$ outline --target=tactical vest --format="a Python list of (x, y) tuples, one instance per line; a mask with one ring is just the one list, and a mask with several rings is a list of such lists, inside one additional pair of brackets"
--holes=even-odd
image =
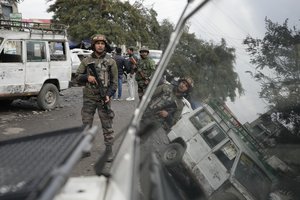
[(108, 87), (109, 83), (111, 66), (109, 65), (109, 61), (107, 57), (107, 54), (104, 59), (96, 65), (96, 69), (99, 77), (102, 82), (102, 83), (104, 87)]
[(148, 108), (153, 112), (156, 112), (162, 109), (162, 108), (169, 109), (167, 108), (176, 109), (177, 107), (177, 99), (174, 94), (172, 90), (172, 87), (169, 87), (167, 91), (165, 91), (153, 98), (149, 104)]
[[(109, 55), (105, 55), (105, 57), (101, 59), (94, 58), (92, 57), (88, 57), (86, 61), (86, 64), (93, 62), (95, 62), (95, 68), (99, 78), (102, 83), (104, 92), (106, 92), (111, 80), (111, 70), (110, 59), (112, 59)], [(99, 89), (99, 85), (94, 84), (86, 83), (86, 88), (85, 86), (84, 92), (85, 96), (90, 96), (88, 97), (98, 99), (99, 97), (100, 90)], [(92, 75), (90, 71), (87, 71), (88, 74)]]
[(137, 82), (144, 81), (141, 75), (140, 76), (140, 71), (142, 71), (144, 73), (145, 77), (150, 78), (154, 72), (155, 70), (155, 65), (153, 60), (147, 57), (146, 59), (141, 59), (139, 60), (137, 65), (136, 80)]
[[(111, 69), (111, 65), (109, 65), (109, 59), (113, 59), (108, 55), (104, 55), (106, 56), (102, 59), (98, 59), (90, 57), (88, 60), (88, 61), (93, 62), (95, 62), (95, 67), (98, 75), (104, 87), (108, 87), (109, 86), (110, 78)], [(99, 87), (98, 86), (93, 84), (92, 87), (93, 88)], [(89, 71), (88, 73), (90, 73)]]

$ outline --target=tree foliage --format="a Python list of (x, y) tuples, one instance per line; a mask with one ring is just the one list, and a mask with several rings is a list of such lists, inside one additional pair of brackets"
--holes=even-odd
[(189, 34), (186, 29), (169, 65), (169, 69), (173, 74), (175, 76), (181, 76), (184, 74), (193, 78), (195, 83), (195, 89), (192, 94), (203, 100), (206, 99), (216, 99), (220, 101), (225, 101), (228, 96), (233, 102), (237, 94), (242, 94), (243, 90), (237, 74), (234, 70), (235, 55), (235, 51), (233, 48), (227, 47), (226, 41), (222, 39), (220, 44), (209, 43), (196, 38), (195, 34)]
[[(53, 20), (57, 22), (69, 25), (69, 34), (74, 38), (80, 40), (87, 38), (96, 33), (101, 33), (106, 35), (108, 39), (118, 45), (122, 44), (133, 45), (138, 41), (152, 49), (165, 49), (169, 41), (170, 35), (174, 29), (174, 25), (167, 20), (163, 20), (160, 25), (156, 19), (157, 13), (151, 8), (145, 8), (142, 0), (136, 1), (132, 6), (128, 1), (124, 2), (116, 0), (77, 0), (71, 1), (57, 0), (49, 7), (48, 12), (54, 12)], [(186, 74), (192, 77), (195, 82), (195, 95), (204, 99), (209, 98), (216, 98), (223, 101), (229, 96), (232, 101), (236, 96), (236, 92), (242, 94), (242, 88), (237, 75), (232, 68), (235, 60), (234, 49), (227, 47), (225, 40), (222, 39), (221, 44), (217, 45), (197, 39), (194, 34), (188, 33), (190, 27), (186, 26), (183, 36), (174, 55), (170, 61), (169, 68), (175, 76), (182, 76), (182, 74)], [(217, 81), (215, 77), (220, 77)]]
[(152, 9), (148, 9), (143, 6), (141, 1), (131, 5), (128, 1), (124, 2), (116, 0), (76, 0), (72, 1), (56, 0), (49, 8), (47, 12), (54, 12), (53, 21), (65, 24), (69, 26), (68, 32), (71, 37), (78, 40), (89, 38), (96, 33), (100, 33), (106, 35), (109, 40), (117, 44), (135, 45), (137, 41), (141, 41), (143, 45), (147, 45), (151, 48), (158, 48), (157, 38), (159, 35), (159, 24), (156, 19), (157, 13)]
[(164, 19), (160, 25), (160, 28), (158, 38), (158, 49), (162, 49), (162, 50), (166, 49), (166, 48), (168, 44), (171, 33), (173, 32), (174, 26), (172, 23), (165, 19), (165, 21)]
[(249, 36), (244, 40), (244, 44), (247, 45), (247, 49), (246, 49), (251, 56), (251, 62), (257, 66), (257, 73), (252, 74), (255, 79), (261, 83), (261, 87), (260, 96), (268, 101), (272, 106), (276, 113), (276, 120), (282, 124), (289, 127), (293, 127), (292, 129), (294, 133), (299, 134), (300, 120), (300, 109), (299, 105), (300, 101), (300, 94), (299, 90), (300, 82), (300, 32), (295, 27), (291, 28), (288, 27), (288, 19), (285, 20), (283, 24), (274, 23), (270, 20), (266, 18), (265, 20), (266, 26), (266, 32), (263, 39), (255, 39)]

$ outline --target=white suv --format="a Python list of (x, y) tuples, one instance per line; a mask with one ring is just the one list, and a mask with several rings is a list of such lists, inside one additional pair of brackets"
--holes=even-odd
[(74, 48), (75, 49), (71, 49), (71, 53), (72, 69), (72, 74), (75, 74), (80, 64), (82, 59), (86, 57), (91, 56), (89, 55), (93, 52), (92, 50), (88, 50), (84, 49)]
[[(180, 172), (176, 173), (177, 178), (186, 186), (190, 188), (200, 188), (209, 200), (216, 200), (220, 199), (229, 200), (243, 199), (252, 200), (264, 200), (269, 198), (276, 193), (272, 193), (275, 181), (274, 177), (262, 162), (258, 152), (253, 144), (248, 140), (243, 132), (242, 127), (236, 127), (232, 125), (233, 119), (228, 120), (222, 115), (214, 110), (208, 104), (203, 104), (202, 106), (186, 114), (175, 124), (167, 135), (171, 142), (162, 152), (161, 156), (164, 163), (171, 168), (177, 167)], [(189, 173), (191, 176), (184, 176)]]
[(69, 88), (71, 77), (71, 60), (70, 53), (66, 31), (64, 26), (46, 24), (26, 22), (18, 22), (7, 20), (0, 20), (0, 101), (3, 103), (8, 103), (17, 98), (22, 98), (37, 97), (37, 102), (39, 107), (46, 110), (55, 108), (58, 102), (59, 96), (59, 91)]

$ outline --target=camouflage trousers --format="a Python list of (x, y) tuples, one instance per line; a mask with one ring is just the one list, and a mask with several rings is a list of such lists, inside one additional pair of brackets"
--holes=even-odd
[(146, 90), (148, 85), (147, 85), (143, 82), (138, 82), (138, 95), (140, 100), (141, 100)]
[(108, 109), (104, 109), (102, 102), (98, 101), (88, 98), (83, 98), (83, 106), (81, 111), (82, 121), (83, 125), (87, 125), (91, 127), (93, 125), (93, 121), (96, 110), (97, 110), (101, 123), (103, 131), (104, 141), (105, 145), (112, 145), (113, 143), (114, 136), (114, 132), (112, 128), (113, 120), (114, 116), (114, 112), (111, 110), (110, 103), (107, 105)]

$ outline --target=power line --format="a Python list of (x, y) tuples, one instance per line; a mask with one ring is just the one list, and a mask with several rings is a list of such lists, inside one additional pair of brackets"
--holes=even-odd
[(218, 7), (216, 3), (213, 1), (212, 0), (212, 5), (213, 3), (215, 7), (225, 16), (234, 24), (247, 35), (249, 35), (249, 32), (237, 23), (234, 21), (236, 20), (234, 20), (229, 16), (231, 15), (227, 15), (222, 9)]

